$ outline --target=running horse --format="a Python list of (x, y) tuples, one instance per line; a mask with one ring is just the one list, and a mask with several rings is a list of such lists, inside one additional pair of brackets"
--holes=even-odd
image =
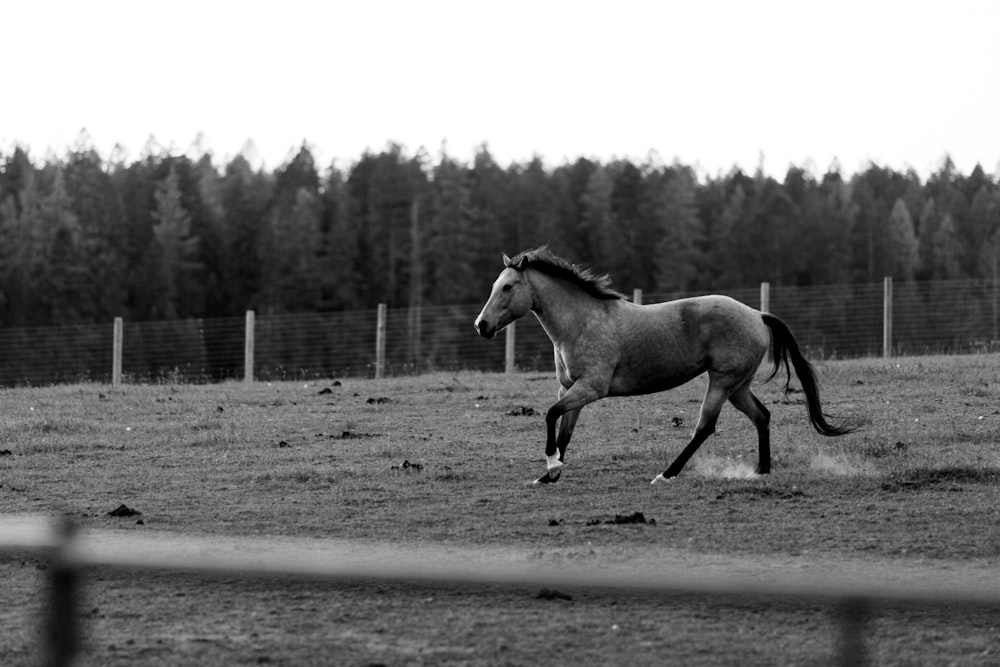
[(678, 387), (707, 371), (708, 383), (693, 436), (674, 461), (651, 481), (654, 485), (677, 476), (694, 453), (713, 432), (721, 409), (727, 400), (750, 419), (757, 431), (759, 456), (753, 476), (768, 474), (771, 468), (769, 412), (750, 388), (771, 342), (773, 346), (774, 368), (767, 380), (772, 379), (784, 364), (786, 394), (791, 380), (790, 362), (802, 386), (811, 424), (823, 436), (838, 436), (856, 429), (830, 423), (822, 410), (816, 372), (802, 354), (788, 326), (774, 315), (761, 312), (725, 296), (711, 295), (638, 306), (612, 288), (610, 278), (573, 264), (543, 246), (511, 257), (503, 255), (504, 267), (493, 284), (490, 296), (474, 323), (478, 334), (491, 339), (505, 326), (532, 311), (553, 343), (556, 375), (560, 385), (557, 401), (546, 411), (546, 474), (534, 481), (534, 486), (558, 481), (562, 472), (565, 454), (583, 406), (606, 397), (654, 393)]

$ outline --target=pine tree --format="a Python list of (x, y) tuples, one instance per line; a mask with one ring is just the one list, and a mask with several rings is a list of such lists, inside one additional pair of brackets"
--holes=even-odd
[(660, 239), (656, 246), (656, 257), (654, 263), (656, 273), (655, 288), (660, 291), (687, 290), (693, 287), (698, 280), (703, 259), (701, 250), (703, 238), (702, 227), (698, 215), (695, 199), (695, 178), (690, 169), (677, 165), (647, 179), (652, 180), (653, 196), (651, 211), (660, 228)]
[(739, 235), (738, 231), (743, 222), (747, 205), (747, 197), (743, 184), (737, 181), (732, 187), (725, 200), (724, 206), (713, 228), (716, 242), (712, 244), (708, 256), (710, 264), (716, 268), (713, 274), (716, 283), (725, 286), (736, 286), (748, 283), (744, 279), (744, 269), (740, 262), (736, 261), (740, 253)]
[(86, 273), (82, 248), (82, 232), (76, 216), (71, 209), (71, 202), (65, 187), (62, 168), (56, 168), (51, 191), (40, 201), (37, 214), (31, 279), (40, 301), (40, 323), (74, 323), (88, 320), (90, 314), (81, 309), (86, 302), (80, 291), (82, 280)]
[(322, 295), (322, 310), (341, 310), (362, 308), (360, 281), (356, 268), (359, 254), (357, 215), (348, 194), (343, 174), (335, 169), (331, 169), (322, 194), (322, 235), (320, 264)]
[[(427, 228), (426, 261), (428, 287), (436, 304), (474, 303), (482, 297), (483, 285), (477, 278), (472, 258), (477, 250), (469, 177), (466, 169), (447, 156), (443, 156), (433, 171), (431, 209)], [(500, 252), (498, 248), (492, 266), (497, 267)]]
[(972, 200), (969, 212), (969, 229), (978, 248), (975, 265), (975, 275), (993, 277), (997, 261), (997, 242), (1000, 237), (1000, 190), (984, 183), (976, 192)]
[(319, 178), (312, 155), (307, 146), (303, 145), (293, 158), (276, 172), (273, 196), (257, 239), (261, 281), (259, 297), (260, 306), (266, 313), (281, 312), (301, 312), (315, 309), (321, 306), (319, 264), (321, 248), (322, 207), (319, 191)]
[(36, 184), (36, 176), (33, 170), (24, 170), (17, 176), (17, 190), (10, 191), (0, 205), (0, 323), (9, 326), (24, 326), (38, 322), (37, 303), (37, 294), (32, 283), (32, 266), (36, 252), (35, 230), (38, 226), (37, 218), (39, 195)]
[(274, 222), (276, 232), (272, 249), (275, 255), (277, 273), (274, 277), (275, 300), (274, 305), (277, 310), (289, 312), (308, 312), (317, 310), (321, 305), (321, 276), (319, 258), (322, 217), (321, 203), (317, 195), (305, 188), (299, 188), (292, 207), (281, 221), (276, 218)]
[(945, 214), (930, 236), (929, 246), (930, 250), (928, 279), (947, 280), (960, 278), (964, 276), (961, 259), (963, 250), (951, 214)]
[(611, 207), (613, 184), (604, 166), (597, 165), (589, 177), (586, 188), (580, 198), (581, 231), (586, 237), (588, 249), (586, 254), (591, 264), (603, 271), (610, 270), (614, 253), (614, 247), (621, 243), (616, 233), (616, 224)]
[(851, 199), (850, 188), (839, 172), (831, 169), (824, 176), (818, 187), (819, 207), (817, 228), (822, 235), (820, 243), (811, 242), (814, 247), (814, 267), (809, 271), (809, 284), (838, 284), (848, 282), (850, 266), (850, 238), (856, 212)]
[(926, 196), (933, 201), (941, 220), (947, 214), (951, 219), (957, 238), (962, 243), (961, 268), (964, 275), (975, 276), (982, 239), (970, 225), (969, 210), (969, 202), (962, 191), (961, 180), (956, 172), (955, 166), (950, 157), (946, 156), (937, 172), (931, 175), (925, 187)]
[[(508, 176), (496, 162), (490, 152), (487, 145), (483, 144), (476, 151), (471, 168), (467, 170), (467, 180), (469, 191), (470, 219), (473, 226), (471, 254), (465, 256), (456, 255), (453, 260), (468, 262), (473, 267), (489, 267), (489, 274), (495, 266), (497, 252), (516, 244), (517, 231), (513, 213), (514, 208), (508, 199)], [(477, 301), (482, 297), (479, 289), (471, 302)]]
[(154, 196), (155, 202), (153, 234), (155, 241), (155, 255), (158, 259), (157, 263), (160, 282), (160, 293), (157, 310), (161, 317), (172, 320), (181, 314), (189, 315), (182, 300), (183, 284), (189, 275), (199, 268), (197, 260), (198, 238), (191, 234), (190, 216), (183, 206), (176, 172), (172, 167), (166, 178), (158, 186)]
[(419, 161), (405, 157), (399, 145), (391, 144), (379, 155), (366, 154), (352, 168), (347, 180), (348, 190), (358, 209), (360, 227), (358, 265), (365, 293), (363, 303), (369, 308), (382, 301), (394, 307), (406, 303), (409, 297), (407, 277), (410, 254), (410, 214), (413, 202), (425, 185), (425, 178)]
[(600, 269), (610, 272), (619, 288), (626, 292), (637, 287), (644, 287), (652, 284), (648, 279), (653, 273), (651, 252), (645, 248), (641, 239), (643, 232), (642, 206), (643, 178), (642, 170), (630, 161), (615, 162), (607, 168), (613, 184), (610, 203), (611, 218), (614, 222), (613, 235), (608, 246), (603, 251), (608, 263)]
[(777, 281), (767, 250), (761, 243), (761, 232), (758, 226), (760, 218), (758, 211), (760, 204), (760, 180), (746, 175), (738, 169), (727, 176), (727, 188), (729, 195), (719, 226), (724, 232), (724, 251), (718, 259), (725, 268), (723, 285), (747, 285), (766, 280)]
[(550, 243), (556, 243), (559, 237), (557, 228), (558, 218), (558, 196), (551, 176), (546, 170), (540, 158), (535, 157), (523, 168), (512, 167), (510, 171), (512, 184), (511, 203), (511, 216), (513, 237), (505, 247), (500, 249), (512, 255), (523, 250)]
[(198, 280), (203, 287), (200, 296), (196, 300), (199, 305), (197, 313), (212, 317), (233, 314), (222, 284), (225, 280), (224, 267), (228, 260), (224, 239), (224, 216), (222, 178), (213, 163), (210, 155), (206, 153), (197, 160), (191, 171), (191, 198), (197, 204), (188, 212), (192, 215), (191, 234), (198, 238)]
[(579, 263), (586, 264), (592, 263), (591, 249), (583, 218), (582, 207), (583, 198), (593, 172), (598, 168), (598, 164), (582, 157), (572, 164), (556, 168), (551, 178), (557, 194), (557, 207), (556, 238), (552, 239), (553, 249)]
[(128, 281), (128, 224), (121, 195), (109, 173), (105, 169), (100, 156), (82, 140), (71, 153), (64, 167), (66, 189), (81, 229), (85, 271), (81, 287), (81, 309), (94, 321), (106, 321), (127, 312), (129, 288)]
[(890, 238), (890, 217), (896, 201), (905, 196), (910, 189), (910, 183), (907, 177), (886, 168), (871, 165), (865, 172), (856, 175), (851, 181), (852, 201), (855, 213), (851, 239), (852, 279), (864, 282), (877, 282), (893, 271), (896, 252), (893, 247), (894, 239)]
[(224, 215), (221, 224), (222, 243), (225, 249), (224, 262), (222, 267), (223, 295), (229, 310), (229, 314), (237, 314), (249, 309), (262, 307), (260, 295), (263, 289), (260, 254), (267, 252), (267, 245), (260, 240), (265, 231), (267, 211), (272, 199), (274, 180), (269, 174), (254, 171), (246, 157), (241, 154), (237, 156), (226, 166), (221, 185), (221, 193)]
[(902, 198), (897, 198), (893, 205), (888, 221), (888, 228), (887, 232), (889, 253), (888, 252), (887, 274), (896, 279), (905, 281), (912, 280), (918, 263), (918, 245), (911, 216), (907, 207)]

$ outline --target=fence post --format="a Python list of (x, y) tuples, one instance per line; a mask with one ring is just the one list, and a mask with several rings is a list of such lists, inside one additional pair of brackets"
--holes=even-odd
[(247, 310), (245, 316), (245, 337), (244, 360), (244, 382), (251, 383), (254, 379), (255, 333), (255, 311), (251, 310)]
[(883, 286), (883, 357), (888, 358), (892, 357), (892, 308), (893, 292), (892, 277), (884, 277)]
[(384, 303), (379, 303), (377, 309), (376, 348), (375, 378), (380, 379), (384, 376), (385, 370), (386, 340), (386, 327), (387, 305)]
[(112, 372), (112, 384), (115, 389), (120, 388), (122, 379), (122, 364), (123, 342), (123, 319), (115, 316), (113, 326), (113, 349)]
[(840, 616), (840, 630), (838, 658), (838, 665), (854, 667), (863, 667), (870, 664), (864, 635), (871, 611), (871, 605), (869, 601), (861, 598), (848, 598), (840, 602), (837, 612)]
[(76, 528), (67, 520), (52, 527), (55, 534), (55, 547), (52, 553), (49, 568), (48, 610), (45, 619), (44, 634), (45, 640), (43, 664), (49, 667), (61, 667), (71, 665), (77, 650), (79, 639), (78, 611), (77, 607), (78, 573), (74, 565), (68, 561), (68, 555)]
[(633, 291), (633, 303), (637, 305), (642, 305), (643, 301), (643, 294), (642, 289), (636, 287)]
[(515, 352), (516, 330), (515, 328), (516, 322), (511, 322), (505, 329), (505, 373), (509, 375), (515, 373)]
[[(770, 284), (767, 280), (760, 283), (760, 313), (770, 313)], [(765, 354), (765, 361), (771, 364), (774, 360), (773, 353), (773, 342), (769, 340), (766, 353)]]

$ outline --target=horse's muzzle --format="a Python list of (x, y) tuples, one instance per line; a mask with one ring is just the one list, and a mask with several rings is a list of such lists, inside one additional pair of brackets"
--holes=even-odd
[(493, 339), (496, 335), (496, 330), (490, 327), (487, 321), (483, 318), (479, 318), (475, 321), (474, 325), (477, 332), (480, 336), (487, 339)]

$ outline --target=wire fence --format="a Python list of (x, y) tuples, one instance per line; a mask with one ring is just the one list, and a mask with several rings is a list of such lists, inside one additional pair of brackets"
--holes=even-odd
[[(249, 333), (254, 339), (253, 378), (260, 380), (303, 379), (375, 375), (377, 310), (256, 316), (248, 333), (244, 317), (230, 317), (123, 323), (122, 373), (125, 382), (212, 382), (245, 377), (245, 344)], [(789, 323), (805, 353), (812, 359), (854, 358), (884, 354), (976, 353), (1000, 350), (998, 326), (998, 283), (995, 279), (897, 283), (889, 296), (884, 283), (803, 287), (770, 288), (767, 309)], [(479, 338), (471, 325), (482, 304), (413, 307), (386, 310), (384, 374), (397, 375), (439, 370), (503, 371), (506, 366), (505, 345)], [(0, 386), (42, 385), (86, 381), (111, 382), (113, 371), (113, 323), (0, 329)], [(534, 317), (518, 321), (514, 360), (519, 370), (551, 370), (552, 345)], [(720, 291), (755, 308), (762, 308), (760, 287)], [(652, 303), (694, 295), (676, 292), (646, 294), (642, 301)]]

